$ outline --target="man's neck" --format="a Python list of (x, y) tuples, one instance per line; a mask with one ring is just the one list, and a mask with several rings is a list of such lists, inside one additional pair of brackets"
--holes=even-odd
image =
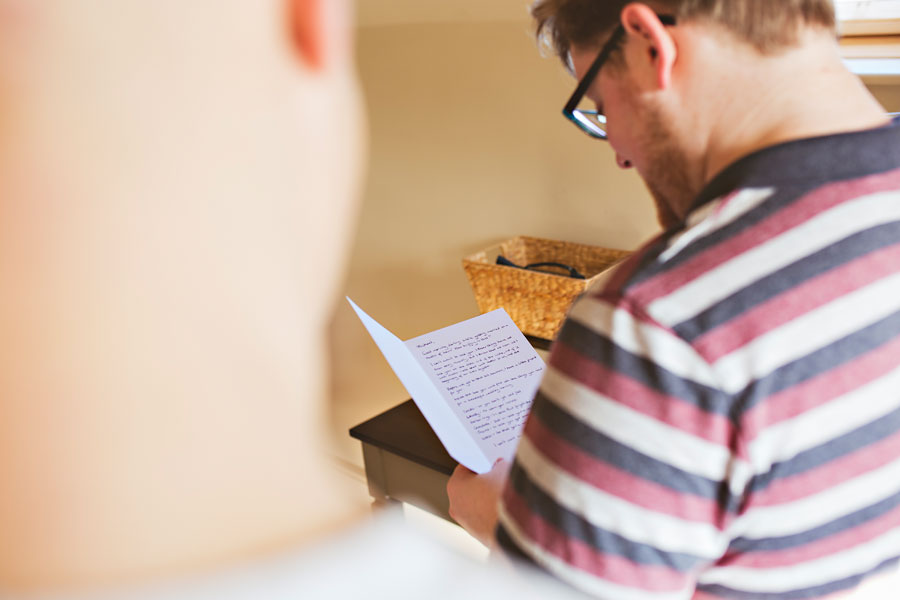
[[(888, 122), (883, 109), (856, 76), (849, 72), (841, 61), (836, 44), (824, 33), (810, 32), (799, 47), (777, 56), (763, 57), (750, 55), (738, 63), (732, 62), (740, 57), (726, 56), (712, 68), (722, 75), (714, 84), (716, 92), (705, 145), (700, 155), (699, 173), (705, 185), (725, 168), (740, 158), (761, 149), (792, 140), (873, 128)], [(736, 53), (753, 53), (749, 48), (739, 48)], [(741, 64), (742, 68), (735, 70), (733, 64)]]

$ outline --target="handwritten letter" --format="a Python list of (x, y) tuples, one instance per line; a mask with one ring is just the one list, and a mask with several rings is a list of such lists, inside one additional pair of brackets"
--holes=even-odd
[(364, 325), (450, 455), (474, 472), (483, 473), (489, 470), (498, 458), (512, 458), (544, 367), (543, 362), (504, 310), (499, 309), (404, 342), (400, 340), (350, 301)]
[(407, 345), (431, 379), (449, 401), (451, 407), (483, 448), (493, 449), (492, 454), (507, 455), (514, 450), (530, 408), (536, 388), (544, 369), (544, 363), (504, 311), (496, 311), (408, 341)]

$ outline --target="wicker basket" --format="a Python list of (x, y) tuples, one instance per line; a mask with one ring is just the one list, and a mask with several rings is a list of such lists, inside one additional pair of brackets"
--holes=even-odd
[[(588, 288), (603, 278), (603, 272), (629, 255), (630, 252), (567, 242), (520, 236), (467, 257), (463, 261), (463, 266), (482, 313), (503, 307), (522, 332), (529, 335), (550, 340), (554, 338), (574, 300)], [(494, 264), (497, 256), (502, 255), (517, 265), (523, 265), (541, 262), (558, 262), (575, 268), (587, 278), (582, 279)]]

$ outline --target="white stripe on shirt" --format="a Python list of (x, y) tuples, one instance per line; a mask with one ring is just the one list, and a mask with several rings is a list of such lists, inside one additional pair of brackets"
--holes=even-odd
[(710, 387), (717, 387), (718, 383), (715, 379), (705, 360), (699, 359), (696, 351), (686, 342), (660, 326), (643, 322), (633, 317), (627, 310), (617, 309), (608, 302), (585, 296), (574, 305), (569, 317), (589, 330), (609, 338), (614, 330), (616, 344), (622, 349), (640, 357), (648, 357), (648, 351), (652, 348), (654, 361), (661, 367), (679, 377)]
[(879, 321), (898, 311), (896, 298), (900, 296), (900, 272), (840, 297), (797, 318), (759, 337), (737, 350), (719, 359), (713, 366), (724, 388), (731, 393), (736, 393), (754, 380), (764, 377), (775, 370)]
[(597, 431), (638, 452), (686, 472), (715, 481), (730, 480), (733, 494), (738, 495), (743, 493), (745, 484), (752, 475), (749, 463), (734, 457), (728, 448), (702, 439), (647, 416), (620, 403), (609, 399), (552, 367), (548, 367), (541, 385), (542, 392), (578, 420)]
[(743, 532), (752, 532), (753, 539), (780, 537), (803, 533), (870, 506), (900, 492), (900, 459), (802, 499), (783, 504), (751, 508), (748, 512), (733, 523), (730, 532), (733, 536), (741, 536)]
[(723, 533), (708, 523), (689, 521), (645, 508), (602, 491), (569, 474), (547, 459), (527, 438), (523, 438), (518, 450), (517, 459), (533, 483), (550, 495), (563, 507), (581, 516), (597, 527), (620, 535), (634, 542), (647, 545), (668, 553), (680, 553), (713, 558), (721, 556), (727, 548), (728, 542)]
[(773, 464), (791, 459), (801, 453), (836, 439), (884, 416), (900, 408), (900, 366), (888, 374), (821, 406), (806, 411), (795, 417), (767, 427), (750, 443), (750, 453), (757, 471), (765, 474)]
[(532, 542), (532, 540), (522, 533), (501, 504), (498, 511), (499, 519), (506, 531), (515, 543), (520, 548), (539, 565), (574, 587), (598, 598), (606, 598), (618, 600), (688, 600), (693, 596), (695, 589), (694, 583), (685, 589), (674, 592), (655, 592), (622, 586), (600, 578), (574, 567)]
[(853, 234), (880, 224), (900, 219), (900, 192), (890, 191), (873, 194), (842, 203), (762, 244), (738, 255), (670, 293), (650, 303), (647, 311), (661, 322), (667, 324), (676, 324), (687, 320), (764, 277), (796, 262)]
[(687, 229), (670, 240), (667, 248), (660, 256), (661, 261), (669, 260), (688, 245), (721, 229), (756, 207), (773, 195), (775, 188), (747, 188), (738, 192), (730, 198), (723, 198), (707, 204), (691, 213), (686, 224)]
[(879, 566), (883, 560), (882, 556), (900, 555), (900, 529), (896, 528), (871, 541), (825, 557), (789, 566), (773, 568), (730, 567), (724, 566), (704, 573), (701, 577), (702, 584), (719, 584), (753, 593), (775, 593), (819, 586), (867, 572)]

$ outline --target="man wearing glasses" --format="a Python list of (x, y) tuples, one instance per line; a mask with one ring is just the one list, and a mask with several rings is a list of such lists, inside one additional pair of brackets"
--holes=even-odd
[[(558, 337), (513, 465), (500, 464), (486, 477), (458, 469), (448, 486), (452, 515), (478, 537), (537, 564), (584, 591), (609, 599), (744, 598), (819, 598), (861, 589), (859, 583), (896, 565), (900, 550), (900, 235), (900, 126), (842, 64), (836, 42), (834, 11), (830, 0), (662, 0), (645, 4), (611, 0), (539, 0), (533, 7), (539, 38), (549, 41), (580, 83), (562, 112), (584, 132), (612, 145), (621, 168), (635, 168), (652, 193), (664, 232), (641, 248), (602, 289), (594, 289), (576, 304)], [(486, 509), (502, 493), (497, 514)]]

